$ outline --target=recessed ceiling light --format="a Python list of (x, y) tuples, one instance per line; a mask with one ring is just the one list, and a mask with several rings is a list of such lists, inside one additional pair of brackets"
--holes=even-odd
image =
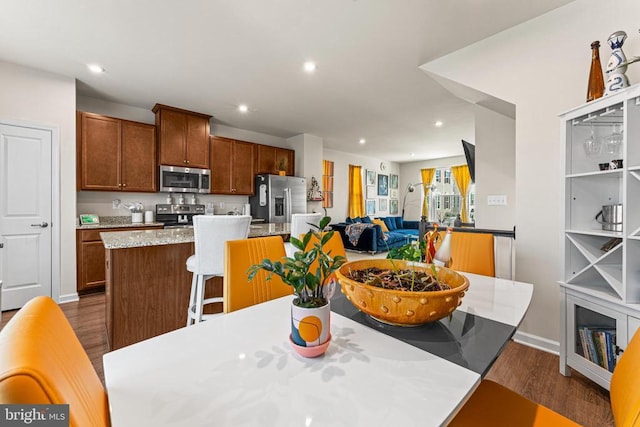
[(311, 73), (315, 71), (317, 68), (317, 64), (311, 61), (308, 61), (304, 63), (303, 67), (305, 72)]
[(243, 113), (245, 113), (249, 110), (247, 105), (243, 104), (242, 104), (238, 106), (238, 110)]
[(438, 121), (435, 122), (435, 126), (437, 127), (441, 127), (443, 124), (443, 122), (438, 120)]
[(362, 137), (359, 141), (360, 144), (365, 144), (366, 142), (367, 141), (363, 138)]
[(101, 66), (97, 64), (89, 64), (88, 67), (91, 72), (96, 73), (104, 73), (105, 71), (105, 69)]
[(415, 157), (415, 153), (410, 153), (411, 158), (412, 157)]

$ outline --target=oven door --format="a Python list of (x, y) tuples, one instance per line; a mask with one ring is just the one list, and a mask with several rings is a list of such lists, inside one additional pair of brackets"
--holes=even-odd
[(160, 192), (180, 192), (203, 193), (209, 193), (210, 185), (209, 179), (210, 171), (205, 169), (189, 168), (162, 165), (160, 168)]

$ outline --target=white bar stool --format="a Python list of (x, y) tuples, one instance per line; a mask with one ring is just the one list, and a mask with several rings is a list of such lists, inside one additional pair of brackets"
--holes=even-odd
[[(323, 213), (309, 213), (305, 214), (291, 214), (290, 235), (292, 237), (299, 238), (301, 234), (305, 234), (312, 228), (311, 224), (318, 226), (323, 217)], [(286, 241), (285, 246), (286, 253), (288, 257), (293, 257), (293, 254), (298, 250)]]
[(230, 216), (222, 215), (213, 216), (209, 215), (198, 215), (193, 217), (195, 248), (195, 254), (189, 257), (186, 263), (187, 270), (193, 274), (187, 317), (187, 327), (216, 315), (203, 315), (204, 305), (223, 301), (222, 297), (204, 299), (205, 282), (212, 277), (224, 275), (224, 250), (226, 241), (247, 239), (251, 220), (251, 215)]

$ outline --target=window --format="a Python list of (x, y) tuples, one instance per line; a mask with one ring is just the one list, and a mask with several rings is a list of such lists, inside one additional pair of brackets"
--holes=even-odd
[(436, 199), (436, 209), (439, 210), (441, 209), (442, 200), (443, 196), (438, 196)]
[(323, 196), (322, 207), (325, 208), (333, 208), (333, 186), (334, 162), (325, 160), (323, 160), (323, 166), (322, 189)]
[(459, 212), (461, 205), (461, 197), (456, 195), (451, 197), (453, 198), (452, 202), (452, 209), (457, 212)]
[(441, 171), (440, 169), (436, 169), (435, 174), (435, 182), (440, 183), (441, 181)]
[(449, 169), (445, 169), (444, 172), (444, 184), (450, 184), (451, 182), (451, 170)]
[(444, 209), (446, 210), (450, 209), (451, 200), (451, 196), (444, 196)]

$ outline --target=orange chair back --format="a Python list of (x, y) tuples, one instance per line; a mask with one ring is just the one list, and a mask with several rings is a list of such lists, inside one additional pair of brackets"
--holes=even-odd
[[(323, 247), (323, 251), (328, 254), (333, 258), (336, 256), (341, 256), (346, 258), (346, 251), (344, 247), (340, 233), (336, 231)], [(311, 248), (319, 240), (313, 235), (308, 244), (306, 249)], [(317, 270), (318, 266), (318, 262), (316, 259), (311, 265), (309, 270), (313, 273)], [(300, 235), (299, 239), (303, 239), (304, 235)], [(333, 273), (330, 277), (334, 277), (336, 273)], [(330, 283), (328, 279), (325, 283)], [(322, 235), (326, 234), (324, 231)]]
[[(346, 252), (339, 232), (336, 231), (328, 242), (324, 245), (323, 250), (325, 253), (329, 253), (332, 258), (336, 256), (342, 256), (346, 258)], [(312, 236), (307, 247), (308, 248), (310, 247), (318, 241), (316, 237)], [(301, 241), (304, 237), (304, 234), (300, 234), (299, 238)], [(326, 234), (326, 232), (323, 232), (322, 235)]]
[(69, 404), (70, 427), (109, 426), (109, 412), (106, 392), (88, 357), (63, 312), (51, 298), (42, 296), (32, 299), (10, 320), (0, 333), (0, 402), (4, 404)]
[[(459, 271), (494, 277), (495, 273), (494, 242), (494, 235), (487, 233), (457, 232), (453, 231), (451, 239), (451, 255), (452, 263), (450, 268)], [(444, 237), (444, 232), (440, 232), (441, 242)]]
[(640, 427), (640, 330), (637, 330), (633, 337), (627, 346), (616, 366), (613, 373), (610, 385), (610, 400), (615, 423), (616, 427)]
[(268, 272), (259, 271), (252, 281), (248, 281), (248, 270), (250, 266), (261, 263), (263, 259), (267, 258), (273, 261), (280, 260), (286, 256), (283, 240), (281, 236), (266, 237), (227, 241), (225, 247), (225, 267), (223, 283), (223, 312), (227, 313), (287, 295), (293, 294), (293, 288), (287, 285), (276, 275), (267, 281)]

